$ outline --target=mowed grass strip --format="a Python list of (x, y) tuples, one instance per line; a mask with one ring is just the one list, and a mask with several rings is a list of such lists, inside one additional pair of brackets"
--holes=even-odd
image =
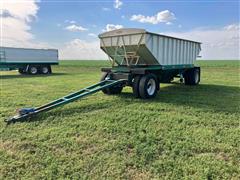
[(53, 68), (54, 74), (49, 76), (34, 76), (20, 75), (16, 72), (1, 72), (1, 82), (0, 124), (1, 128), (0, 151), (0, 179), (40, 179), (45, 178), (106, 179), (150, 179), (154, 178), (175, 179), (185, 178), (190, 179), (240, 179), (240, 173), (240, 123), (239, 118), (240, 112), (239, 61), (201, 61), (197, 62), (202, 68), (201, 84), (195, 87), (191, 87), (180, 84), (177, 80), (170, 84), (161, 84), (160, 91), (155, 99), (149, 100), (135, 99), (132, 95), (132, 90), (128, 87), (124, 88), (123, 93), (116, 96), (107, 96), (100, 92), (80, 100), (45, 113), (40, 114), (31, 121), (20, 122), (6, 126), (4, 119), (13, 115), (16, 109), (24, 107), (35, 107), (90, 85), (99, 81), (101, 76), (100, 67), (109, 66), (108, 61), (62, 61), (60, 65)]

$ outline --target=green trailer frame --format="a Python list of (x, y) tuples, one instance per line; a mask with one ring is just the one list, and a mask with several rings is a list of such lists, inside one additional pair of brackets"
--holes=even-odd
[[(125, 86), (129, 86), (134, 87), (134, 82), (135, 78), (139, 76), (144, 77), (144, 76), (154, 74), (157, 78), (157, 82), (165, 83), (169, 83), (173, 77), (183, 78), (185, 73), (193, 69), (200, 69), (199, 67), (187, 66), (183, 68), (177, 68), (179, 67), (168, 69), (161, 66), (132, 66), (133, 67), (127, 66), (116, 66), (118, 67), (106, 68), (100, 69), (107, 74), (107, 78), (103, 79), (100, 82), (65, 96), (43, 105), (36, 108), (25, 108), (18, 110), (18, 114), (6, 120), (5, 121), (9, 124), (14, 122), (21, 121), (28, 119), (40, 113), (45, 112), (50, 110), (67, 104), (100, 91), (102, 91), (107, 94), (105, 90), (108, 89), (121, 88)], [(156, 90), (159, 90), (160, 87), (158, 83)]]
[(130, 82), (132, 82), (132, 80), (135, 76), (139, 75), (143, 75), (151, 73), (156, 75), (157, 78), (159, 83), (169, 83), (174, 77), (178, 77), (183, 78), (185, 72), (187, 72), (187, 71), (195, 68), (200, 70), (200, 67), (195, 66), (191, 64), (187, 65), (171, 65), (167, 66), (155, 65), (144, 66), (140, 65), (124, 66), (118, 65), (119, 66), (114, 66), (110, 68), (102, 68), (101, 71), (104, 72), (111, 74), (111, 78), (115, 80), (122, 78), (126, 79)]

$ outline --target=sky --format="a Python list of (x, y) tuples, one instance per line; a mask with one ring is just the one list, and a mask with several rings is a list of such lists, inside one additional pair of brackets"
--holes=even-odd
[(0, 4), (1, 46), (16, 47), (43, 48), (57, 48), (59, 51), (59, 59), (89, 59), (107, 59), (107, 57), (100, 48), (98, 34), (108, 31), (121, 28), (142, 28), (148, 31), (202, 42), (201, 59), (240, 59), (240, 47), (239, 43), (240, 29), (240, 2), (237, 0), (197, 0), (135, 0), (73, 0), (66, 1), (58, 0), (0, 0)]

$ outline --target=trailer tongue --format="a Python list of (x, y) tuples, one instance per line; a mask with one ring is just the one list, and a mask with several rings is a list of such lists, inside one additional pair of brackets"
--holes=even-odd
[(48, 111), (59, 106), (64, 105), (84, 97), (97, 92), (106, 89), (104, 88), (109, 88), (115, 86), (120, 85), (126, 81), (127, 80), (121, 79), (117, 80), (105, 80), (88, 87), (80, 90), (63, 97), (51, 102), (36, 108), (25, 108), (18, 110), (18, 114), (6, 120), (5, 120), (8, 124), (23, 120), (30, 118), (35, 115), (42, 112)]

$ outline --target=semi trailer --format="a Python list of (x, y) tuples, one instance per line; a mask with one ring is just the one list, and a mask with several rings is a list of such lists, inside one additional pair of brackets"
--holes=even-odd
[(25, 48), (5, 47), (0, 47), (0, 70), (17, 70), (21, 74), (29, 74), (33, 75), (40, 74), (51, 74), (52, 72), (51, 65), (57, 65), (58, 63), (58, 50), (54, 49), (33, 49)]
[(128, 86), (132, 87), (133, 94), (137, 98), (147, 99), (155, 97), (160, 87), (160, 83), (170, 83), (174, 78), (178, 78), (187, 85), (198, 85), (200, 81), (200, 67), (195, 66), (194, 63), (201, 50), (201, 43), (199, 42), (167, 36), (149, 32), (143, 29), (125, 28), (106, 32), (99, 35), (100, 41), (100, 47), (108, 56), (112, 66), (106, 68), (102, 68), (103, 75), (100, 82), (65, 96), (36, 108), (24, 108), (19, 110), (17, 115), (5, 121), (9, 123), (29, 118), (39, 113), (61, 106), (99, 91), (109, 95), (121, 93), (123, 87)]

